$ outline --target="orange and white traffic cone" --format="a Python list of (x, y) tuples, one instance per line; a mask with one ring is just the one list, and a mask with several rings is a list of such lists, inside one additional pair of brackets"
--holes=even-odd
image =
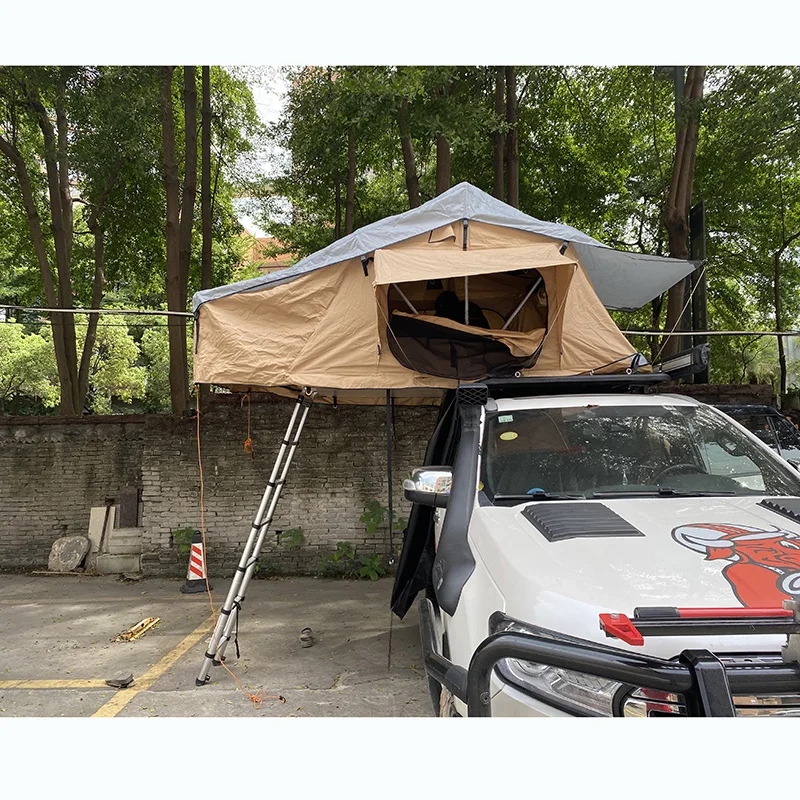
[[(186, 581), (180, 588), (181, 593), (197, 593), (206, 591), (206, 566), (202, 538), (200, 532), (196, 532), (193, 536), (191, 546)], [(213, 588), (209, 583), (208, 590)]]

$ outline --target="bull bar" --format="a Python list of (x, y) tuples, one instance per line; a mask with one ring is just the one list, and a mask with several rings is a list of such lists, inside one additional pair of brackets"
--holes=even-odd
[[(699, 717), (731, 717), (736, 715), (733, 698), (737, 695), (797, 693), (800, 689), (800, 664), (798, 660), (798, 641), (800, 637), (800, 610), (797, 603), (786, 601), (792, 612), (789, 620), (781, 613), (782, 631), (788, 633), (783, 662), (725, 664), (711, 652), (701, 649), (685, 649), (676, 660), (668, 660), (615, 648), (561, 641), (531, 634), (507, 631), (492, 634), (477, 647), (467, 669), (453, 664), (439, 652), (433, 626), (433, 604), (425, 597), (419, 604), (420, 626), (426, 669), (429, 675), (466, 703), (469, 717), (491, 717), (491, 677), (497, 666), (503, 659), (516, 659), (584, 673), (638, 688), (677, 694), (685, 696), (687, 715)], [(682, 631), (671, 625), (668, 634), (658, 631), (646, 635), (688, 635), (709, 633), (709, 621), (688, 620)], [(748, 629), (735, 632), (756, 634), (775, 632), (776, 616), (748, 620)], [(647, 618), (655, 630), (653, 610), (640, 609), (642, 619)], [(732, 614), (716, 618), (722, 629), (736, 613), (732, 609)]]

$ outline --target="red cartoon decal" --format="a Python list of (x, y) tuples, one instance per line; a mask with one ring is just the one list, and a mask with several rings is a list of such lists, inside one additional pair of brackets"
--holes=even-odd
[(706, 554), (706, 561), (723, 559), (729, 562), (723, 569), (723, 574), (739, 601), (746, 607), (780, 607), (784, 599), (800, 599), (800, 534), (779, 529), (768, 530), (739, 525), (725, 524), (698, 523), (676, 527), (672, 533), (674, 539), (687, 548)]

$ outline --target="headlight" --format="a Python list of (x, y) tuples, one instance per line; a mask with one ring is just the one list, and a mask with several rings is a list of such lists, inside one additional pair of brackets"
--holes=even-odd
[[(623, 684), (583, 673), (515, 659), (504, 659), (498, 663), (498, 671), (505, 682), (544, 702), (567, 712), (583, 716), (614, 716), (614, 696), (623, 688)], [(596, 644), (531, 625), (521, 623), (497, 612), (490, 619), (490, 633), (507, 631), (534, 635), (559, 641), (596, 646)]]

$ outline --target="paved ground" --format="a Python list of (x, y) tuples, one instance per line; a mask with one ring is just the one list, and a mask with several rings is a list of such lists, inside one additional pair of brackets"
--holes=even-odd
[[(339, 581), (312, 579), (259, 580), (251, 583), (240, 621), (240, 660), (230, 644), (226, 661), (248, 691), (263, 690), (266, 695), (284, 695), (286, 703), (265, 699), (257, 710), (222, 667), (214, 667), (210, 684), (197, 688), (194, 683), (211, 630), (207, 595), (184, 596), (178, 591), (182, 581), (148, 580), (128, 584), (111, 577), (66, 577), (0, 575), (0, 717), (23, 716), (185, 716), (430, 716), (431, 710), (422, 666), (416, 616), (411, 612), (402, 623), (394, 617), (389, 669), (390, 581)], [(162, 618), (160, 625), (135, 642), (113, 643), (113, 636), (151, 615)], [(122, 670), (133, 672), (135, 683), (129, 689), (116, 691), (105, 685), (105, 679)], [(317, 641), (312, 648), (300, 648), (299, 633), (306, 625), (313, 629)], [(213, 594), (216, 608), (222, 603), (229, 581), (218, 580)]]

